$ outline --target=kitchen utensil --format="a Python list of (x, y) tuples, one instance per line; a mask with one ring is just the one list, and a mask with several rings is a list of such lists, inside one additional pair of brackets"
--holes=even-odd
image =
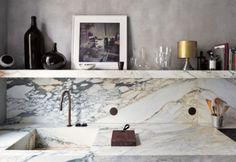
[(219, 98), (215, 98), (215, 103), (216, 105), (220, 105), (222, 100)]
[(123, 131), (125, 131), (129, 129), (130, 127), (130, 125), (128, 124), (126, 124), (123, 129)]
[(122, 129), (124, 130), (113, 130), (111, 142), (111, 146), (135, 146), (137, 145), (136, 140), (135, 131), (133, 130), (128, 130), (130, 126), (127, 123), (124, 128)]
[(219, 98), (215, 98), (215, 102), (217, 110), (217, 116), (220, 116), (221, 111), (221, 107), (220, 104), (221, 106), (221, 101), (223, 101)]
[(208, 108), (211, 113), (212, 114), (213, 114), (212, 105), (212, 101), (208, 99), (206, 99), (206, 103), (207, 101)]
[(227, 104), (223, 109), (221, 109), (220, 117), (221, 116), (222, 116), (228, 111), (229, 107)]
[(211, 115), (217, 116), (217, 110), (216, 106), (212, 106), (213, 114)]
[(218, 105), (216, 106), (217, 110), (217, 116), (220, 116), (221, 110), (221, 109), (220, 105)]

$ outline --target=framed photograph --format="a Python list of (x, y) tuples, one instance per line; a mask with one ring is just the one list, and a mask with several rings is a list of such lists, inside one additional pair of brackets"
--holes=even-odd
[(229, 44), (227, 43), (223, 43), (225, 44), (221, 44), (214, 46), (214, 54), (216, 55), (217, 59), (217, 65), (216, 69), (219, 70), (228, 70), (229, 66)]
[(80, 69), (81, 66), (91, 65), (95, 65), (95, 69), (118, 69), (118, 62), (124, 62), (124, 69), (127, 69), (127, 16), (119, 16), (113, 15), (115, 16), (73, 16), (72, 49), (72, 54), (71, 61), (72, 69)]

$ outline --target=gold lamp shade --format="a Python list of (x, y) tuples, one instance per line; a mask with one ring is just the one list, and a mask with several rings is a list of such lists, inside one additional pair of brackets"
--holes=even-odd
[(193, 70), (193, 68), (190, 63), (189, 59), (193, 57), (196, 57), (197, 53), (197, 41), (179, 41), (177, 44), (177, 50), (178, 58), (185, 59), (185, 64), (183, 68), (183, 70)]
[(178, 57), (181, 58), (191, 58), (196, 56), (197, 52), (197, 41), (179, 41), (177, 44)]

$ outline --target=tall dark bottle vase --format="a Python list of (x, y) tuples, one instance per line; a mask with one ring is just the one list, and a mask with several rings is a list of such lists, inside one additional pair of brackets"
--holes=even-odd
[(31, 26), (27, 32), (25, 33), (24, 40), (25, 58), (25, 68), (28, 69), (42, 69), (43, 67), (41, 61), (42, 57), (44, 53), (44, 41), (43, 36), (40, 31), (37, 27), (37, 23), (36, 18), (37, 17), (33, 16), (31, 18)]

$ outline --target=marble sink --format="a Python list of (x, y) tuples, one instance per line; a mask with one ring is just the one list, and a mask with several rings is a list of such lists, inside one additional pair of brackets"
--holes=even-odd
[(96, 136), (98, 132), (98, 129), (94, 128), (38, 128), (33, 130), (14, 144), (7, 149), (10, 150), (79, 150), (89, 148), (92, 146), (95, 140)]

